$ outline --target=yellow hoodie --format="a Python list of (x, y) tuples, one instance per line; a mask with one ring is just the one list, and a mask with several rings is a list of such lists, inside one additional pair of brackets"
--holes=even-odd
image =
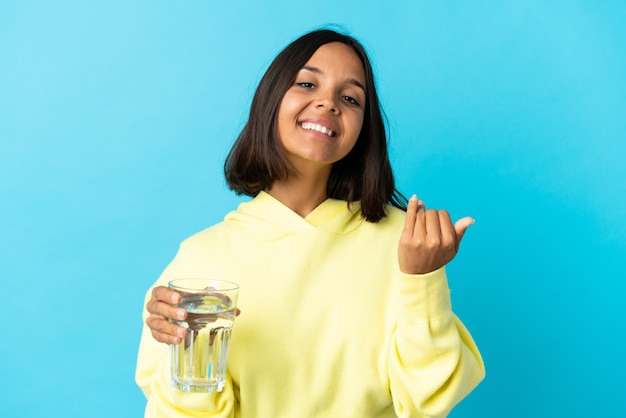
[(146, 417), (240, 417), (244, 418), (373, 417), (443, 417), (483, 379), (485, 366), (469, 332), (452, 312), (445, 269), (422, 275), (407, 275), (398, 271), (397, 248), (405, 217), (401, 210), (389, 207), (387, 217), (375, 224), (361, 219), (358, 202), (350, 207), (343, 201), (328, 199), (304, 219), (265, 192), (261, 193), (227, 215), (224, 221), (185, 240), (176, 256), (154, 285), (164, 285), (176, 277), (212, 277), (240, 283), (239, 307), (241, 312), (234, 325), (230, 348), (227, 385), (222, 392), (208, 394), (180, 392), (169, 387), (169, 347), (153, 339), (148, 328), (144, 325), (137, 361), (136, 380), (147, 398)]

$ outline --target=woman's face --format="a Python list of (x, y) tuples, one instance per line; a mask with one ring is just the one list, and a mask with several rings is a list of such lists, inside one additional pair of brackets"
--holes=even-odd
[(342, 43), (333, 42), (321, 46), (298, 73), (294, 83), (286, 92), (279, 108), (277, 128), (278, 138), (290, 161), (301, 171), (307, 167), (323, 167), (330, 168), (332, 164), (346, 156), (356, 143), (363, 123), (366, 95), (365, 89), (366, 81), (363, 66), (359, 58), (352, 48)]

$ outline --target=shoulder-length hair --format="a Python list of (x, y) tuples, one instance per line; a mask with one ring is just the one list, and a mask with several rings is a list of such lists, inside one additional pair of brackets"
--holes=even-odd
[(252, 100), (248, 121), (233, 145), (225, 161), (224, 170), (227, 183), (230, 189), (241, 195), (256, 196), (261, 190), (269, 190), (276, 180), (283, 180), (293, 173), (293, 168), (285, 155), (277, 135), (277, 116), (285, 93), (292, 85), (297, 74), (321, 45), (333, 42), (340, 42), (352, 48), (363, 63), (366, 80), (366, 99), (363, 124), (354, 148), (342, 159), (333, 164), (327, 187), (327, 197), (353, 202), (360, 201), (362, 215), (368, 222), (377, 222), (386, 216), (387, 203), (406, 211), (406, 198), (397, 191), (388, 155), (386, 130), (383, 113), (379, 102), (371, 63), (363, 47), (355, 38), (327, 29), (310, 32), (298, 38), (282, 50), (273, 61), (262, 78)]

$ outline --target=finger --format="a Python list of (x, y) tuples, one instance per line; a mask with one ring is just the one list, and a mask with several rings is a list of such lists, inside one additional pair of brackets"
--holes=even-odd
[(425, 205), (423, 201), (419, 200), (418, 203), (416, 215), (416, 219), (413, 231), (414, 236), (422, 240), (423, 240), (427, 233), (426, 222), (426, 214)]
[(152, 297), (157, 300), (171, 304), (177, 304), (181, 302), (181, 295), (177, 292), (167, 287), (163, 286), (158, 286), (152, 289)]
[(458, 220), (454, 225), (455, 232), (457, 237), (456, 243), (456, 247), (457, 251), (461, 241), (466, 231), (469, 226), (475, 223), (474, 219), (470, 217), (465, 217)]
[(152, 300), (147, 303), (147, 310), (150, 314), (162, 317), (168, 319), (184, 320), (187, 316), (187, 312), (185, 309), (162, 302)]
[(154, 315), (146, 318), (146, 324), (150, 329), (153, 336), (157, 341), (164, 342), (171, 344), (178, 344), (187, 335), (187, 330), (184, 328), (163, 318)]
[(435, 248), (440, 246), (441, 242), (441, 229), (440, 227), (438, 211), (430, 209), (425, 212), (425, 221), (426, 239), (427, 245), (431, 248)]
[(171, 335), (159, 333), (157, 332), (153, 332), (152, 334), (154, 339), (158, 341), (166, 344), (175, 345), (179, 345), (182, 340), (181, 338), (177, 337), (172, 337)]
[(417, 215), (416, 215), (419, 205), (419, 201), (416, 195), (413, 195), (408, 202), (405, 221), (402, 235), (405, 238), (409, 238), (413, 236), (414, 229)]
[(184, 339), (186, 337), (175, 336), (170, 334), (158, 332), (153, 330), (152, 333), (153, 338), (159, 342), (176, 345), (180, 344)]
[(446, 248), (452, 248), (456, 249), (457, 236), (449, 214), (446, 210), (439, 210), (438, 213), (440, 226), (441, 230), (442, 246)]
[(146, 308), (149, 313), (158, 315), (166, 318), (170, 318), (182, 320), (186, 318), (186, 313), (185, 309), (174, 306), (171, 306), (181, 302), (182, 298), (180, 294), (165, 286), (159, 286), (152, 289), (152, 297), (146, 305)]

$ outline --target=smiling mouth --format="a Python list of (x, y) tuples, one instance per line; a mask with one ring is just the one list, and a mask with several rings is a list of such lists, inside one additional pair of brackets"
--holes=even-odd
[(309, 122), (304, 122), (299, 125), (303, 128), (303, 129), (316, 131), (325, 134), (330, 137), (334, 137), (336, 133), (333, 131), (321, 125), (315, 123)]

